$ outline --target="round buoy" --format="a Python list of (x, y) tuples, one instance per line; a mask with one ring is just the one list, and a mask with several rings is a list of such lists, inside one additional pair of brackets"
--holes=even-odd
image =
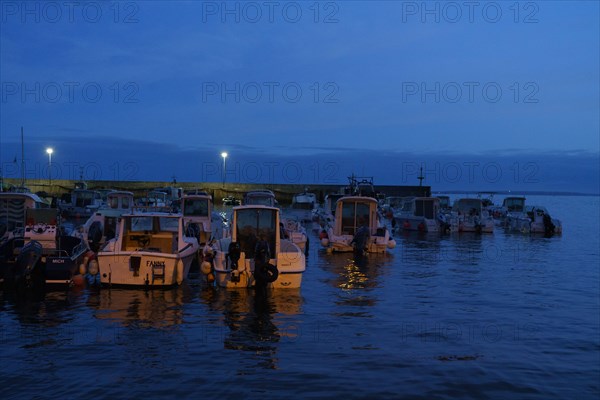
[(87, 269), (88, 274), (95, 276), (96, 275), (99, 273), (99, 265), (97, 260), (95, 259), (91, 259), (87, 265)]
[(212, 269), (211, 263), (207, 261), (203, 261), (201, 264), (200, 269), (203, 274), (207, 275), (211, 273)]
[(323, 247), (327, 247), (329, 243), (329, 242), (328, 238), (322, 238), (320, 242)]
[(74, 275), (72, 278), (73, 285), (76, 286), (80, 287), (85, 285), (85, 279), (83, 275), (79, 274), (78, 275)]
[(213, 273), (208, 273), (206, 279), (207, 277), (207, 282), (209, 283), (213, 283), (215, 279), (215, 277)]
[(396, 241), (394, 239), (390, 239), (389, 241), (388, 239), (387, 246), (390, 250), (391, 249), (395, 248), (396, 244)]

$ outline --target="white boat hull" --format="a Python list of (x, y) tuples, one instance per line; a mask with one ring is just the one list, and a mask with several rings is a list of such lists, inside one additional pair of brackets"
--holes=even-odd
[(98, 260), (100, 272), (100, 280), (102, 284), (111, 285), (144, 286), (170, 286), (179, 285), (187, 278), (191, 263), (195, 255), (194, 250), (178, 255), (142, 251), (132, 252), (98, 252)]
[[(282, 241), (282, 250), (287, 250), (277, 253), (277, 259), (271, 259), (270, 264), (276, 266), (278, 271), (278, 278), (267, 286), (271, 288), (301, 288), (302, 276), (306, 267), (306, 261), (305, 256), (298, 246), (288, 241)], [(253, 275), (254, 269), (254, 260), (247, 260), (242, 252), (239, 262), (237, 270), (233, 270), (226, 259), (226, 253), (217, 249), (214, 261), (214, 268), (216, 284), (221, 287), (230, 288), (247, 288), (255, 286), (255, 280)], [(224, 239), (221, 244), (226, 247), (229, 244), (230, 240)]]

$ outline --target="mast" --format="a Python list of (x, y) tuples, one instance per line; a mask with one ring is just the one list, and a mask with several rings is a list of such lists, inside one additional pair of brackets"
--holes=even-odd
[(22, 150), (21, 159), (21, 187), (25, 187), (25, 169), (24, 150), (24, 138), (23, 127), (21, 127), (21, 146)]

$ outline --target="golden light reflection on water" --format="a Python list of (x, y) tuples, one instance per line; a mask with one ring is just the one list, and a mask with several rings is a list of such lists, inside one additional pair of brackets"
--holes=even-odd
[(367, 287), (369, 281), (369, 277), (367, 275), (356, 262), (354, 259), (348, 259), (340, 275), (341, 280), (338, 285), (338, 288), (346, 290), (361, 289)]

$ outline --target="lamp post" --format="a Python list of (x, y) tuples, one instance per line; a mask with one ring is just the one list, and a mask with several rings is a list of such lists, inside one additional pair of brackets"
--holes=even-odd
[(50, 191), (51, 189), (52, 184), (51, 173), (51, 162), (53, 151), (53, 149), (52, 148), (48, 148), (47, 147), (46, 152), (48, 155), (49, 159), (48, 166), (49, 182), (50, 186)]
[(223, 159), (223, 166), (222, 179), (222, 183), (223, 189), (225, 186), (226, 168), (226, 159), (228, 155), (227, 152), (223, 152), (222, 151), (221, 156)]

